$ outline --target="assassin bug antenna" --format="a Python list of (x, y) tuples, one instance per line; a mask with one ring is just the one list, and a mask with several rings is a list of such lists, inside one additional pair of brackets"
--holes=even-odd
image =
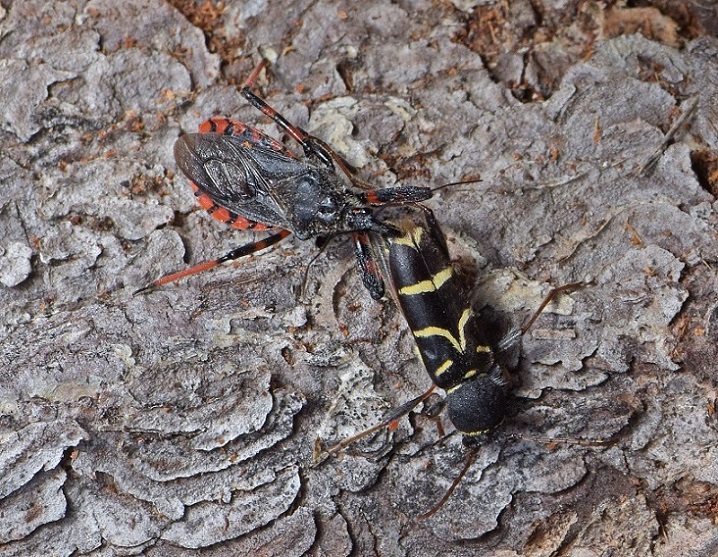
[(433, 188), (430, 190), (434, 193), (443, 189), (467, 184), (479, 183), (483, 181), (479, 176), (478, 178), (447, 183)]
[[(199, 133), (184, 134), (176, 142), (174, 148), (175, 159), (180, 170), (190, 179), (198, 203), (216, 219), (239, 230), (274, 231), (269, 237), (239, 247), (218, 258), (163, 277), (136, 292), (163, 285), (212, 268), (224, 262), (255, 253), (277, 243), (293, 233), (299, 240), (351, 233), (355, 246), (355, 252), (361, 278), (373, 299), (380, 299), (384, 293), (383, 279), (369, 247), (369, 233), (387, 236), (396, 235), (396, 229), (376, 218), (375, 207), (419, 203), (433, 196), (431, 188), (403, 186), (358, 192), (347, 186), (360, 183), (352, 178), (349, 165), (325, 143), (290, 122), (252, 91), (260, 73), (269, 63), (262, 59), (242, 86), (242, 94), (252, 105), (269, 117), (290, 137), (301, 145), (305, 157), (301, 159), (281, 143), (253, 127), (233, 119), (214, 117), (199, 125)], [(335, 163), (347, 178), (343, 178), (335, 171)]]

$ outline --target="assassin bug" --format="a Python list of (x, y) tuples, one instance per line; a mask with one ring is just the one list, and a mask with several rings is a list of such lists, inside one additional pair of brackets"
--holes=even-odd
[(242, 93), (250, 103), (270, 118), (303, 148), (304, 159), (299, 158), (281, 143), (252, 127), (232, 119), (213, 118), (201, 124), (197, 133), (183, 135), (175, 143), (174, 154), (178, 166), (190, 180), (199, 204), (215, 218), (237, 229), (258, 231), (277, 230), (273, 234), (261, 240), (238, 247), (221, 257), (163, 277), (146, 287), (159, 286), (266, 248), (293, 234), (302, 241), (311, 238), (324, 240), (338, 234), (351, 233), (354, 242), (355, 253), (363, 282), (373, 299), (380, 299), (384, 293), (384, 284), (370, 246), (369, 233), (390, 236), (398, 233), (393, 227), (377, 219), (373, 212), (373, 207), (421, 202), (433, 196), (431, 188), (402, 186), (358, 192), (349, 188), (346, 181), (337, 174), (334, 163), (344, 172), (352, 185), (361, 185), (350, 173), (348, 164), (327, 145), (291, 123), (251, 91), (260, 72), (268, 63), (262, 59), (243, 86)]
[[(382, 239), (385, 245), (383, 263), (384, 271), (391, 280), (393, 295), (405, 318), (415, 340), (422, 361), (434, 384), (427, 392), (397, 408), (379, 424), (341, 442), (324, 453), (323, 458), (337, 452), (355, 441), (392, 423), (409, 412), (429, 396), (436, 386), (446, 390), (446, 402), (450, 420), (462, 435), (464, 444), (474, 450), (505, 418), (510, 388), (510, 372), (517, 367), (522, 335), (526, 333), (556, 294), (581, 287), (583, 283), (568, 284), (551, 291), (531, 318), (523, 328), (510, 328), (473, 310), (469, 290), (463, 286), (452, 265), (445, 237), (431, 211), (422, 207), (426, 224), (422, 227), (412, 220), (406, 220), (399, 224), (401, 235)], [(459, 475), (442, 500), (421, 518), (428, 518), (445, 503), (471, 465), (475, 454), (473, 450)]]

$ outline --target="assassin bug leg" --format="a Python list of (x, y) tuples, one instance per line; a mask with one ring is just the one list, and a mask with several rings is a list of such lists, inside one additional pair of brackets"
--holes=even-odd
[(262, 59), (242, 86), (242, 94), (252, 105), (274, 121), (279, 127), (302, 146), (304, 153), (307, 158), (314, 159), (320, 162), (328, 168), (333, 169), (333, 158), (334, 152), (320, 140), (309, 134), (301, 128), (292, 124), (283, 116), (268, 104), (261, 98), (252, 92), (252, 90), (261, 71), (269, 65), (267, 59)]
[(213, 268), (227, 261), (234, 260), (247, 255), (260, 251), (277, 243), (291, 234), (288, 230), (282, 230), (259, 241), (247, 244), (234, 249), (223, 256), (213, 260), (209, 260), (178, 272), (166, 275), (148, 285), (133, 292), (134, 295), (152, 288), (161, 286)]
[(333, 170), (335, 162), (354, 185), (358, 184), (353, 177), (353, 173), (348, 162), (323, 141), (307, 132), (300, 127), (291, 123), (260, 97), (255, 94), (252, 90), (261, 71), (267, 67), (269, 62), (263, 58), (242, 86), (242, 94), (252, 105), (274, 121), (281, 129), (301, 145), (306, 157), (317, 161)]

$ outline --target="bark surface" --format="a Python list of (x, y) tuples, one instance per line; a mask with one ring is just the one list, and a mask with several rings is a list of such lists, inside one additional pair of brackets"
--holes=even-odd
[[(714, 555), (718, 544), (717, 324), (718, 56), (716, 4), (656, 2), (652, 7), (608, 9), (592, 2), (300, 1), (205, 3), (154, 0), (24, 1), (0, 5), (0, 493), (0, 556), (26, 555), (233, 555), (480, 555)], [(281, 138), (274, 128), (237, 90), (262, 53), (273, 63), (258, 85), (269, 104), (343, 154), (371, 186), (441, 184), (481, 176), (481, 182), (442, 189), (429, 203), (446, 230), (457, 264), (475, 284), (476, 307), (490, 305), (523, 323), (553, 286), (589, 279), (593, 284), (556, 300), (524, 339), (515, 400), (498, 434), (479, 450), (466, 476), (448, 502), (428, 520), (417, 519), (441, 500), (468, 455), (443, 412), (432, 418), (439, 395), (399, 424), (313, 467), (313, 453), (379, 421), (382, 414), (426, 390), (432, 382), (413, 353), (412, 338), (394, 304), (372, 302), (359, 280), (347, 238), (336, 238), (310, 268), (305, 295), (299, 296), (307, 263), (319, 252), (313, 241), (286, 240), (273, 250), (134, 297), (132, 291), (165, 274), (220, 255), (259, 236), (228, 229), (197, 208), (187, 179), (178, 172), (171, 152), (175, 139), (212, 115), (229, 115)]]

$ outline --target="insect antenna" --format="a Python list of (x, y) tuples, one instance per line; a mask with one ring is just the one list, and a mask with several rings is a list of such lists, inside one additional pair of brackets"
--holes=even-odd
[(468, 184), (472, 184), (482, 182), (482, 180), (479, 176), (478, 178), (447, 183), (430, 189), (431, 192), (434, 193), (443, 189), (460, 185)]

